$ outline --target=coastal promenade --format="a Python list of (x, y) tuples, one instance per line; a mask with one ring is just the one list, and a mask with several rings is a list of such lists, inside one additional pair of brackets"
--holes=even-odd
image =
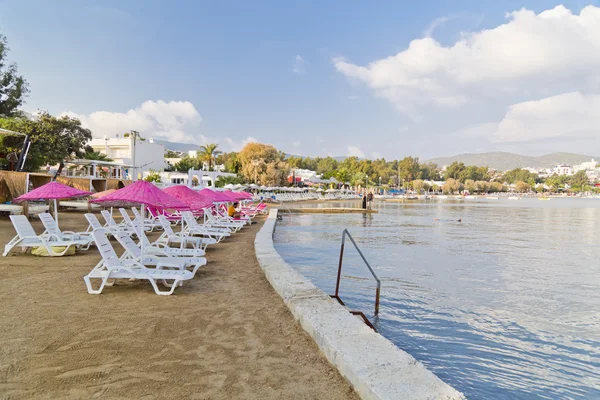
[[(0, 258), (0, 300), (2, 304), (0, 311), (0, 391), (3, 397), (14, 399), (39, 398), (133, 398), (156, 399), (172, 398), (199, 399), (358, 399), (352, 388), (329, 363), (312, 340), (296, 322), (285, 304), (266, 279), (256, 260), (253, 240), (263, 221), (257, 217), (258, 222), (207, 251), (208, 264), (199, 270), (195, 278), (176, 290), (172, 297), (157, 296), (147, 283), (125, 282), (118, 287), (107, 287), (102, 295), (88, 295), (82, 278), (101, 259), (95, 249), (69, 257), (47, 258), (20, 255)], [(76, 231), (85, 230), (84, 216), (79, 213), (61, 213), (61, 229)], [(0, 235), (3, 245), (15, 234), (8, 219), (0, 219)], [(43, 231), (38, 220), (33, 222), (37, 232)]]

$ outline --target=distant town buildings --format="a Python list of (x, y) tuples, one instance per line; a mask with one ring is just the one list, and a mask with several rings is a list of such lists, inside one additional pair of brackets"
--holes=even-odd
[(318, 174), (314, 171), (306, 169), (297, 169), (293, 169), (288, 177), (288, 182), (297, 185), (302, 185), (309, 186), (315, 184), (337, 184), (338, 182), (335, 178), (323, 179), (321, 175)]

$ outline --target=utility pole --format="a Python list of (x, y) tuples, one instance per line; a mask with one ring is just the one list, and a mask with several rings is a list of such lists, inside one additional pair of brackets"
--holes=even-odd
[(132, 150), (132, 156), (133, 172), (133, 176), (132, 180), (135, 181), (137, 180), (136, 161), (136, 144), (138, 132), (134, 130), (131, 130), (131, 135), (133, 139)]

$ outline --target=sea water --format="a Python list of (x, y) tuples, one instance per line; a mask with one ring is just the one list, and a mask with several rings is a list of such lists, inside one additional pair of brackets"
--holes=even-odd
[(340, 295), (349, 308), (366, 312), (380, 333), (422, 362), (439, 377), (472, 399), (600, 399), (600, 200), (591, 199), (513, 200), (481, 200), (375, 203), (378, 214), (285, 214), (276, 227), (275, 247), (287, 262), (330, 294), (334, 293), (342, 230), (348, 229), (382, 281), (381, 308), (378, 319), (373, 316), (375, 285), (366, 268), (350, 244), (346, 246)]

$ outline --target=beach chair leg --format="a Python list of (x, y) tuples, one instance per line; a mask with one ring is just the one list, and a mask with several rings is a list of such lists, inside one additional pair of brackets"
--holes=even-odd
[(65, 249), (61, 252), (55, 252), (52, 248), (48, 243), (44, 241), (43, 244), (49, 255), (54, 257), (63, 256), (69, 250), (72, 245), (65, 246)]
[(6, 245), (3, 253), (2, 256), (7, 256), (10, 252), (14, 246), (10, 245)]
[(102, 281), (99, 288), (100, 289), (94, 290), (91, 284), (91, 280), (90, 280), (89, 276), (85, 276), (84, 278), (87, 288), (89, 294), (100, 294), (107, 283), (109, 277), (102, 278)]
[(199, 268), (203, 266), (201, 263), (197, 263), (192, 270), (192, 273), (195, 277), (195, 275)]
[(148, 278), (148, 279), (153, 287), (156, 294), (159, 295), (171, 295), (176, 287), (178, 286), (180, 280), (179, 279), (175, 279), (173, 284), (170, 286), (166, 286), (171, 288), (170, 289), (169, 291), (163, 291), (159, 289), (157, 284), (155, 280), (152, 278)]

